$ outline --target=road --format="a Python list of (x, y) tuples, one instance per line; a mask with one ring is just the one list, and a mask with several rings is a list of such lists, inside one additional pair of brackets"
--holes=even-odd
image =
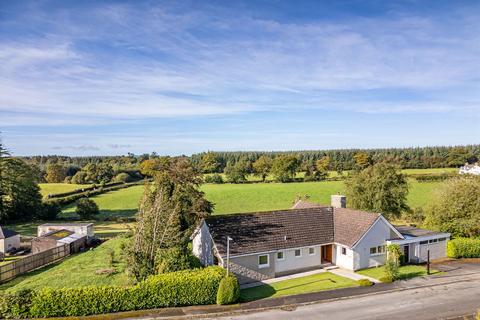
[(367, 296), (301, 306), (292, 311), (276, 310), (226, 317), (220, 319), (297, 319), (306, 320), (310, 319), (359, 320), (383, 319), (394, 320), (399, 319), (403, 320), (408, 319), (422, 320), (443, 319), (475, 313), (480, 306), (480, 279), (476, 278), (470, 281), (394, 292), (390, 292)]

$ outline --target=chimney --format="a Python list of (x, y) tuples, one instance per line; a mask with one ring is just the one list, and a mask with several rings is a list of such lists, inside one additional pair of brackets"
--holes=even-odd
[(331, 195), (331, 206), (335, 208), (346, 208), (346, 196), (342, 195)]

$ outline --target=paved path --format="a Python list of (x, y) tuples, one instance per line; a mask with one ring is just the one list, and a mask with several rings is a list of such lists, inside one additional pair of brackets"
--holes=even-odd
[(470, 281), (392, 292), (387, 292), (366, 296), (301, 306), (297, 307), (290, 311), (277, 309), (256, 313), (220, 318), (219, 319), (299, 319), (305, 320), (312, 319), (359, 320), (382, 319), (396, 320), (415, 319), (421, 320), (440, 319), (445, 319), (474, 313), (480, 306), (480, 278)]
[(330, 272), (340, 276), (352, 279), (357, 281), (361, 279), (367, 279), (375, 283), (381, 283), (378, 280), (371, 277), (366, 276), (350, 271), (346, 269), (340, 268), (335, 269), (329, 270)]

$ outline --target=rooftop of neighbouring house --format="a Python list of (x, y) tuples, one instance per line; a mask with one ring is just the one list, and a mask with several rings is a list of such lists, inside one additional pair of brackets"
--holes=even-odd
[(93, 223), (46, 223), (38, 226), (41, 227), (60, 227), (64, 226), (69, 227), (83, 227), (93, 225)]
[(12, 230), (7, 229), (0, 226), (0, 239), (6, 239), (14, 236), (18, 234), (18, 233)]

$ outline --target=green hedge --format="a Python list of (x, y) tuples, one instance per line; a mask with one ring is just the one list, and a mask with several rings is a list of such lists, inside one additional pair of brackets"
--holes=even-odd
[(215, 266), (202, 269), (190, 270), (152, 276), (134, 286), (128, 287), (107, 286), (57, 289), (47, 288), (38, 291), (22, 292), (11, 294), (0, 294), (0, 317), (5, 318), (47, 317), (80, 316), (125, 311), (157, 308), (193, 305), (204, 305), (216, 303), (217, 293), (220, 283), (225, 274), (224, 269)]
[(451, 258), (480, 258), (480, 239), (460, 238), (456, 238), (448, 241), (447, 246), (447, 256)]
[(220, 305), (231, 304), (237, 302), (240, 297), (240, 286), (237, 279), (234, 275), (230, 274), (229, 276), (222, 279), (219, 286), (217, 294), (217, 298), (216, 302)]

